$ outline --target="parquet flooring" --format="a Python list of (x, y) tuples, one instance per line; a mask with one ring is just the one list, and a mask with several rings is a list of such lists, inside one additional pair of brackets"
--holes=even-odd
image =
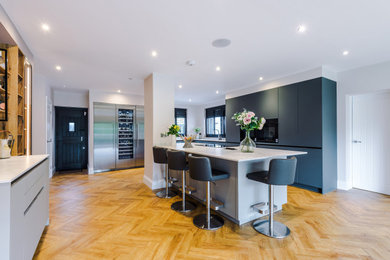
[(191, 216), (205, 209), (200, 206), (196, 213), (186, 216), (170, 210), (170, 205), (181, 198), (163, 199), (157, 198), (142, 182), (143, 168), (92, 175), (78, 174), (55, 175), (51, 181), (50, 202), (50, 225), (45, 230), (36, 252), (35, 259), (332, 259), (390, 259), (390, 197), (360, 190), (338, 191), (323, 195), (293, 187), (288, 188), (288, 203), (284, 206), (283, 211), (275, 215), (275, 219), (288, 225), (293, 233), (284, 240), (271, 239), (255, 232), (249, 224), (238, 226), (227, 220), (224, 227), (216, 231), (204, 231), (193, 226)]

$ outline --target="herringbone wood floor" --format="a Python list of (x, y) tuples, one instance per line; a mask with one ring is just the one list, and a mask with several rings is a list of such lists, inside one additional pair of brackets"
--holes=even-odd
[[(282, 212), (276, 214), (275, 218), (289, 226), (292, 232), (290, 236), (283, 240), (270, 239), (254, 231), (249, 223), (240, 227), (227, 220), (225, 226), (216, 232), (200, 230), (193, 226), (191, 217), (182, 215), (171, 210), (169, 206), (180, 198), (164, 199), (157, 198), (142, 182), (143, 168), (92, 175), (75, 174), (57, 175), (51, 180), (50, 203), (50, 226), (46, 228), (35, 255), (35, 259), (326, 259), (330, 258), (343, 259), (390, 259), (390, 197), (358, 190), (352, 190), (347, 192), (339, 191), (323, 195), (292, 187), (288, 188), (288, 202), (284, 207)], [(199, 208), (193, 215), (205, 209)]]

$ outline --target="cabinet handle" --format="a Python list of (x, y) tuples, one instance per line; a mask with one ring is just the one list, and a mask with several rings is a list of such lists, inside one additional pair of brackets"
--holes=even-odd
[(44, 186), (43, 186), (34, 198), (27, 208), (24, 212), (24, 215), (26, 215), (36, 200), (41, 193), (44, 188)]
[(353, 143), (362, 143), (362, 141), (358, 140), (353, 140)]

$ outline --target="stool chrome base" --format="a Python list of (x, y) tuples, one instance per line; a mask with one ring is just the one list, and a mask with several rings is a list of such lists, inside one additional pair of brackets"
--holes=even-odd
[(168, 192), (165, 190), (163, 190), (156, 193), (156, 195), (157, 197), (162, 198), (171, 198), (177, 196), (177, 195), (174, 191), (168, 190)]
[(223, 218), (217, 215), (213, 214), (210, 215), (210, 225), (208, 225), (207, 214), (201, 214), (194, 217), (193, 220), (194, 225), (201, 229), (210, 230), (215, 230), (220, 228), (224, 225), (224, 221)]
[(290, 229), (285, 225), (279, 222), (275, 221), (273, 223), (273, 234), (270, 234), (269, 220), (256, 220), (258, 221), (254, 221), (252, 225), (255, 230), (260, 233), (266, 236), (279, 239), (287, 237), (290, 233)]
[(183, 201), (177, 201), (171, 205), (171, 209), (176, 211), (184, 213), (184, 212), (188, 212), (192, 211), (196, 209), (196, 205), (188, 201), (185, 201), (185, 207), (183, 210)]

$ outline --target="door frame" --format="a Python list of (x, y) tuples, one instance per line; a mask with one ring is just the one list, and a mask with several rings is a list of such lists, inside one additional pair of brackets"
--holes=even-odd
[(56, 136), (56, 130), (57, 132), (56, 126), (57, 120), (56, 111), (58, 108), (61, 109), (81, 109), (86, 110), (86, 116), (85, 118), (86, 122), (85, 127), (86, 125), (86, 136), (85, 134), (86, 142), (86, 152), (85, 161), (86, 167), (84, 168), (88, 170), (89, 164), (89, 146), (90, 142), (89, 133), (90, 126), (89, 125), (90, 120), (89, 117), (89, 108), (87, 107), (74, 107), (58, 106), (54, 106), (53, 115), (54, 120), (53, 125), (53, 143), (54, 159), (53, 157), (54, 163), (54, 167), (56, 171), (57, 169), (57, 150), (56, 141), (57, 143)]
[(385, 90), (374, 91), (361, 93), (357, 93), (352, 95), (346, 95), (346, 128), (345, 149), (345, 155), (346, 163), (345, 161), (346, 169), (346, 177), (345, 184), (348, 190), (354, 188), (353, 183), (354, 174), (353, 173), (353, 142), (352, 144), (353, 138), (353, 101), (354, 97), (358, 96), (371, 95), (385, 93), (390, 93), (390, 89), (383, 89)]

